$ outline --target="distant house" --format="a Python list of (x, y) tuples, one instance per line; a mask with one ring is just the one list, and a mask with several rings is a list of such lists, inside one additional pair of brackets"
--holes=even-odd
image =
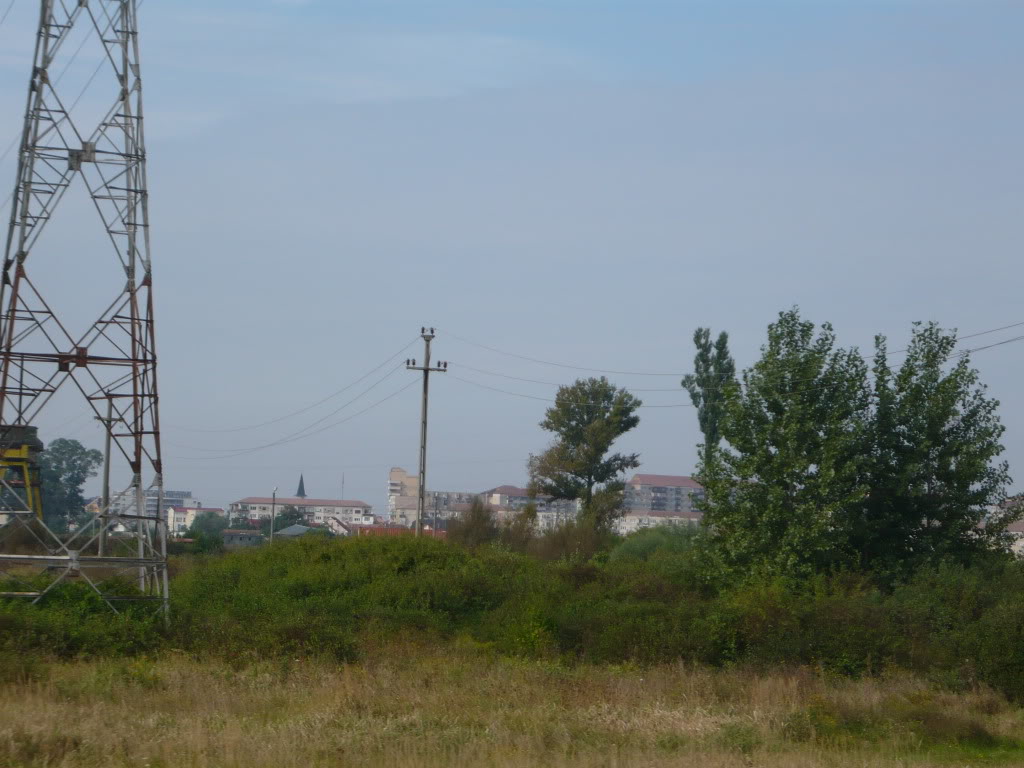
[(294, 524), (275, 532), (275, 537), (283, 537), (290, 538), (302, 536), (312, 532), (317, 532), (317, 529), (299, 524)]
[(225, 529), (222, 533), (222, 538), (225, 549), (230, 550), (258, 546), (262, 544), (264, 540), (264, 536), (255, 530), (237, 529)]

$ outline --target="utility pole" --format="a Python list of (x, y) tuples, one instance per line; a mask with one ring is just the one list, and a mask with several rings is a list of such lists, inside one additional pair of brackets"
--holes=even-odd
[(446, 372), (448, 362), (439, 362), (437, 367), (432, 368), (430, 364), (431, 354), (431, 342), (435, 336), (433, 328), (421, 327), (421, 335), (425, 344), (424, 362), (422, 366), (417, 366), (415, 359), (405, 361), (408, 370), (417, 370), (423, 372), (423, 388), (421, 412), (421, 426), (419, 460), (419, 475), (417, 509), (415, 528), (415, 535), (420, 536), (424, 516), (426, 492), (426, 466), (429, 378), (429, 372)]
[(272, 494), (272, 509), (270, 531), (270, 541), (272, 544), (274, 537), (274, 533), (276, 510), (276, 495), (278, 488), (274, 487)]
[(110, 473), (111, 451), (111, 432), (115, 421), (113, 417), (113, 401), (108, 398), (107, 418), (94, 417), (105, 426), (105, 440), (104, 463), (101, 509), (101, 515), (98, 536), (98, 554), (101, 558), (105, 553), (105, 541), (110, 512)]

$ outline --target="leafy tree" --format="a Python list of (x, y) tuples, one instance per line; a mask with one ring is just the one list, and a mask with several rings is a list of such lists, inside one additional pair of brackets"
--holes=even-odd
[(774, 574), (801, 574), (842, 564), (868, 566), (889, 583), (905, 578), (921, 566), (949, 560), (967, 563), (982, 555), (1005, 552), (1009, 542), (1007, 528), (1024, 510), (1001, 504), (1009, 480), (1006, 462), (995, 462), (1003, 450), (997, 401), (988, 398), (966, 356), (955, 356), (956, 337), (931, 324), (915, 325), (905, 361), (894, 371), (884, 337), (876, 339), (873, 385), (868, 382), (867, 365), (857, 351), (836, 349), (833, 329), (826, 323), (818, 331), (793, 308), (770, 326), (761, 358), (728, 393), (720, 429), (727, 445), (702, 458), (700, 474), (707, 490), (705, 520), (725, 562), (735, 568), (766, 570)]
[(213, 511), (205, 511), (196, 515), (186, 535), (191, 538), (201, 534), (216, 535), (220, 535), (222, 531), (228, 527), (228, 523), (225, 517)]
[(206, 553), (213, 552), (223, 551), (223, 541), (222, 532), (229, 526), (226, 518), (212, 511), (208, 511), (197, 514), (185, 536), (194, 540), (193, 551)]
[(833, 329), (826, 323), (815, 333), (814, 324), (801, 319), (797, 309), (784, 312), (768, 327), (768, 339), (759, 361), (742, 375), (742, 386), (728, 386), (720, 426), (728, 447), (715, 449), (703, 456), (698, 474), (706, 489), (705, 517), (727, 565), (739, 568), (760, 567), (783, 573), (799, 573), (836, 564), (849, 557), (845, 546), (848, 536), (846, 512), (867, 494), (865, 441), (868, 433), (870, 398), (866, 365), (857, 351), (836, 349)]
[(95, 476), (103, 461), (103, 455), (99, 450), (85, 448), (78, 440), (59, 438), (50, 442), (47, 448), (40, 453), (39, 460), (44, 517), (49, 525), (59, 529), (67, 524), (79, 521), (85, 517), (84, 507), (85, 501), (82, 490), (86, 480)]
[(933, 324), (915, 324), (902, 366), (892, 369), (885, 337), (876, 338), (874, 368), (874, 412), (870, 435), (872, 460), (867, 480), (869, 491), (853, 511), (852, 544), (864, 564), (892, 577), (902, 578), (925, 562), (949, 559), (965, 563), (982, 553), (1008, 548), (1007, 526), (1021, 517), (1021, 510), (1001, 507), (1009, 481), (1007, 462), (995, 462), (1003, 450), (1000, 439), (1005, 429), (997, 416), (998, 402), (988, 397), (966, 355), (955, 355), (956, 337)]
[(629, 469), (639, 466), (638, 454), (609, 453), (614, 441), (640, 423), (635, 412), (642, 402), (624, 389), (617, 389), (604, 377), (577, 380), (573, 385), (561, 387), (556, 395), (554, 407), (549, 408), (540, 426), (556, 435), (556, 441), (542, 454), (530, 457), (529, 467), (532, 487), (538, 492), (556, 499), (578, 499), (582, 501), (584, 514), (592, 519), (595, 524), (604, 525), (617, 513), (616, 498), (621, 498), (622, 484), (619, 475)]
[(694, 373), (685, 375), (680, 384), (688, 391), (697, 412), (700, 428), (704, 436), (704, 448), (706, 452), (718, 446), (721, 438), (720, 425), (726, 401), (725, 391), (735, 381), (736, 367), (728, 348), (728, 333), (722, 330), (713, 345), (710, 336), (710, 329), (701, 327), (694, 332), (693, 341), (697, 351), (694, 360)]
[(464, 511), (448, 525), (448, 539), (453, 542), (464, 546), (470, 549), (474, 549), (497, 538), (500, 533), (491, 511), (480, 498), (475, 498), (468, 509)]

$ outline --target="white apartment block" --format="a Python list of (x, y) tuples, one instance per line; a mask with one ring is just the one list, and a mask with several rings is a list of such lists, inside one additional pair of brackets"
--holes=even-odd
[(628, 511), (638, 511), (687, 513), (694, 512), (700, 515), (695, 503), (704, 498), (704, 488), (690, 476), (636, 474), (627, 483), (624, 490), (623, 508)]
[[(145, 489), (143, 493), (145, 508), (145, 516), (150, 517), (156, 517), (159, 511), (165, 511), (172, 507), (193, 508), (203, 507), (200, 501), (194, 498), (191, 491), (163, 490), (163, 505), (162, 510), (158, 510), (159, 504), (159, 492), (155, 489)], [(110, 511), (114, 514), (125, 514), (136, 515), (135, 494), (129, 489), (126, 493), (113, 493), (110, 502)]]
[(360, 500), (319, 499), (296, 497), (254, 497), (246, 497), (230, 504), (229, 515), (231, 520), (246, 519), (253, 520), (270, 519), (272, 511), (279, 515), (285, 507), (293, 507), (303, 514), (307, 521), (318, 524), (325, 524), (329, 518), (336, 518), (345, 524), (373, 524), (372, 506)]
[(648, 528), (666, 525), (699, 525), (702, 515), (696, 504), (704, 498), (704, 488), (690, 476), (636, 474), (629, 480), (624, 489), (623, 514), (616, 522), (616, 531), (624, 535)]
[(628, 511), (615, 521), (615, 532), (624, 536), (638, 531), (660, 526), (695, 526), (700, 524), (701, 517), (699, 513), (653, 512), (635, 512)]
[(206, 512), (213, 512), (224, 517), (225, 511), (221, 508), (188, 507), (176, 506), (167, 509), (167, 516), (168, 530), (171, 536), (184, 534), (190, 528), (199, 514)]

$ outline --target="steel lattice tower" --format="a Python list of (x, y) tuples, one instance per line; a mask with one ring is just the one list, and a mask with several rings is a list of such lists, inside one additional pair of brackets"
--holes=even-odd
[[(58, 583), (73, 579), (89, 584), (116, 610), (116, 600), (147, 599), (167, 604), (166, 521), (164, 516), (143, 117), (136, 0), (42, 0), (0, 287), (0, 491), (5, 520), (0, 530), (0, 570), (10, 588), (1, 593), (37, 601)], [(109, 496), (88, 522), (61, 536), (45, 524), (38, 500), (38, 470), (33, 481), (29, 467), (19, 477), (15, 461), (41, 449), (33, 423), (61, 386), (79, 391), (87, 408), (106, 425), (112, 460), (125, 461), (132, 477), (127, 489)], [(70, 186), (83, 184), (109, 238), (110, 256), (118, 259), (124, 274), (111, 270), (117, 279), (88, 286), (90, 293), (107, 293), (110, 304), (88, 328), (71, 328), (59, 306), (49, 302), (32, 277), (53, 275), (46, 251), (36, 245)], [(101, 59), (96, 89), (112, 99), (99, 121), (89, 121), (60, 87), (61, 75), (75, 63), (66, 43), (74, 31), (90, 38)], [(131, 588), (115, 588), (114, 574), (129, 575)], [(146, 489), (154, 489), (157, 503), (147, 510)]]

